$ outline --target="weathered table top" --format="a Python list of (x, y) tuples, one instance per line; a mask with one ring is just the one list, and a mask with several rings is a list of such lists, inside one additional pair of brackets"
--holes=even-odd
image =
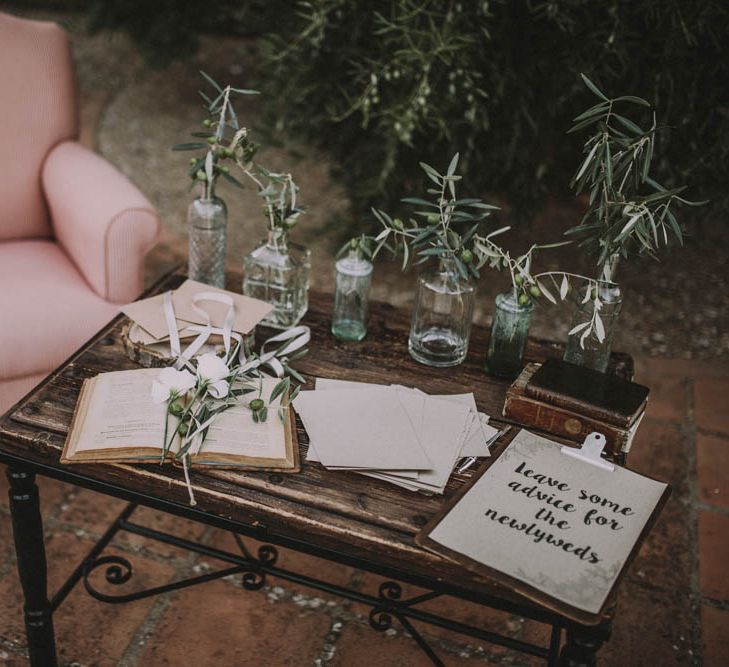
[[(444, 497), (423, 495), (353, 473), (328, 471), (318, 464), (304, 461), (308, 440), (299, 423), (302, 471), (296, 474), (221, 471), (191, 472), (197, 506), (192, 517), (231, 529), (253, 528), (259, 537), (283, 544), (315, 545), (317, 552), (345, 561), (349, 558), (425, 580), (448, 582), (448, 586), (480, 596), (494, 596), (531, 606), (524, 598), (415, 545), (413, 537), (473, 472), (452, 475)], [(191, 517), (182, 472), (174, 466), (101, 464), (61, 466), (59, 459), (83, 379), (102, 372), (136, 367), (124, 354), (120, 331), (127, 319), (120, 315), (0, 420), (0, 461), (24, 462), (44, 474)], [(330, 333), (331, 295), (312, 293), (305, 323), (311, 327), (312, 337), (309, 354), (294, 364), (308, 379), (316, 376), (416, 386), (431, 394), (474, 392), (479, 409), (497, 418), (501, 413), (508, 383), (486, 376), (482, 368), (489, 331), (475, 326), (467, 360), (455, 369), (427, 368), (411, 359), (407, 350), (409, 314), (385, 304), (372, 304), (367, 338), (359, 343), (340, 343)], [(529, 341), (525, 357), (531, 362), (562, 354), (558, 344)], [(626, 355), (613, 355), (620, 374), (632, 376), (632, 362)], [(183, 277), (172, 276), (162, 280), (152, 292), (176, 287)], [(506, 442), (500, 442), (491, 451), (499, 454)], [(240, 277), (232, 276), (230, 285), (240, 285)]]

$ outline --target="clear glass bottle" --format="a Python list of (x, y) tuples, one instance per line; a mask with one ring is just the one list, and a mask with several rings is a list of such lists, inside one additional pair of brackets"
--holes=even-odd
[(409, 352), (416, 361), (430, 366), (443, 367), (453, 366), (462, 362), (466, 357), (470, 335), (475, 296), (475, 287), (471, 281), (463, 278), (458, 271), (455, 262), (452, 258), (440, 258), (437, 268), (423, 272), (418, 280), (409, 338)]
[[(605, 373), (609, 362), (613, 339), (617, 328), (618, 318), (623, 302), (622, 294), (618, 285), (614, 282), (618, 259), (617, 255), (611, 258), (603, 268), (598, 286), (598, 295), (602, 305), (598, 315), (602, 321), (605, 333), (603, 341), (599, 340), (593, 331), (582, 341), (582, 332), (578, 332), (569, 336), (564, 356), (565, 361), (590, 368)], [(581, 296), (576, 290), (576, 302), (574, 315), (570, 326), (570, 330), (579, 324), (590, 321), (594, 309), (592, 299), (583, 304)]]
[(214, 195), (214, 189), (205, 182), (202, 186), (202, 194), (192, 202), (188, 208), (189, 259), (188, 264), (188, 275), (191, 279), (224, 289), (225, 281), (226, 232), (227, 228), (227, 208), (224, 201)]
[(331, 330), (333, 335), (340, 340), (349, 341), (359, 341), (366, 337), (369, 293), (374, 264), (365, 257), (359, 248), (354, 249), (350, 248), (347, 255), (337, 261), (335, 267), (335, 291)]
[(521, 371), (523, 366), (523, 355), (529, 329), (532, 311), (535, 306), (530, 299), (525, 305), (521, 305), (513, 290), (505, 293), (497, 295), (495, 302), (496, 306), (493, 318), (485, 366), (486, 372), (497, 377), (508, 379), (515, 379)]
[(269, 231), (268, 237), (244, 259), (243, 294), (274, 305), (274, 309), (261, 323), (274, 328), (284, 329), (294, 326), (301, 320), (308, 308), (308, 296), (310, 265), (310, 251), (302, 246), (288, 242), (286, 235), (276, 231)]

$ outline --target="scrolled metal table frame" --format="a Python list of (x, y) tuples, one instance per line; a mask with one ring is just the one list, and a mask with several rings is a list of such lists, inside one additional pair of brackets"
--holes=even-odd
[[(497, 597), (485, 596), (378, 564), (376, 560), (352, 557), (318, 545), (269, 533), (265, 526), (239, 523), (158, 498), (137, 493), (69, 471), (60, 471), (50, 466), (31, 463), (2, 452), (0, 462), (8, 464), (9, 496), (19, 575), (25, 599), (24, 611), (31, 666), (52, 667), (57, 664), (52, 615), (81, 580), (87, 592), (99, 601), (113, 604), (126, 603), (233, 575), (241, 575), (242, 588), (253, 591), (263, 588), (268, 577), (275, 577), (370, 606), (369, 622), (373, 629), (383, 632), (391, 628), (395, 619), (436, 666), (444, 664), (424, 637), (413, 625), (413, 621), (431, 625), (543, 659), (550, 665), (571, 667), (595, 665), (597, 651), (610, 635), (610, 623), (590, 627), (572, 623), (560, 615), (537, 607), (515, 604)], [(130, 503), (110, 526), (54, 595), (49, 598), (47, 589), (46, 562), (38, 489), (35, 483), (36, 473), (126, 500)], [(92, 575), (104, 567), (107, 584), (121, 586), (132, 580), (133, 566), (125, 557), (103, 554), (116, 534), (125, 531), (222, 561), (226, 566), (211, 572), (131, 593), (117, 594), (103, 593), (95, 587)], [(551, 626), (550, 643), (544, 647), (455, 621), (422, 609), (418, 605), (444, 595), (450, 596), (528, 618)], [(277, 565), (278, 553), (275, 545), (369, 571), (387, 578), (375, 596), (287, 570)], [(233, 532), (241, 553), (230, 553), (143, 526), (130, 520), (138, 504), (150, 507)], [(399, 580), (427, 589), (426, 593), (403, 600)], [(268, 542), (254, 554), (246, 547), (241, 535)], [(566, 641), (560, 652), (563, 631), (566, 635)]]

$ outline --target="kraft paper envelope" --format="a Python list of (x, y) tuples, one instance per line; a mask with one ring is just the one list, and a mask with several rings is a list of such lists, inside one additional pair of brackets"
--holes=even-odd
[[(142, 327), (138, 325), (132, 330), (130, 330), (130, 338), (133, 342), (145, 345), (150, 345), (158, 343), (164, 343), (169, 341), (169, 334), (160, 338), (156, 338)], [(178, 320), (178, 326), (183, 327), (178, 330), (178, 335), (181, 340), (195, 337), (199, 335), (199, 331), (193, 331), (188, 327), (193, 326)], [(221, 341), (223, 337), (218, 336)]]
[(316, 442), (316, 450), (323, 464), (327, 466), (397, 470), (430, 469), (431, 462), (422, 449), (414, 429), (405, 415), (394, 390), (371, 389), (348, 391), (303, 391), (297, 397), (294, 404), (312, 441)]
[[(235, 319), (232, 331), (244, 334), (249, 332), (274, 308), (270, 304), (235, 293), (187, 279), (173, 294), (172, 298), (178, 329), (183, 330), (190, 324), (206, 324), (205, 318), (193, 310), (192, 298), (201, 292), (221, 293), (232, 297), (235, 308)], [(157, 340), (168, 337), (169, 333), (163, 309), (163, 295), (161, 294), (125, 305), (120, 309)], [(212, 325), (218, 327), (222, 326), (228, 309), (227, 305), (212, 301), (202, 301), (197, 305), (210, 315)]]
[[(214, 287), (188, 279), (178, 289), (173, 292), (172, 298), (176, 316), (184, 321), (199, 324), (206, 324), (205, 318), (196, 312), (193, 307), (193, 297), (202, 292), (209, 292), (223, 294), (232, 297), (235, 308), (235, 319), (233, 327), (233, 331), (243, 334), (249, 333), (274, 308), (271, 304), (236, 293)], [(225, 304), (213, 301), (200, 301), (197, 306), (210, 315), (212, 325), (216, 327), (222, 327), (229, 307)]]
[[(157, 340), (169, 335), (168, 329), (163, 308), (163, 295), (161, 294), (149, 298), (133, 302), (121, 307), (121, 311)], [(182, 329), (190, 323), (181, 321), (178, 316), (177, 321), (178, 329)]]

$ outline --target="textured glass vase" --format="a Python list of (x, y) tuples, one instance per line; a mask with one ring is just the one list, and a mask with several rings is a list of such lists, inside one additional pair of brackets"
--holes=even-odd
[(525, 305), (520, 305), (513, 290), (499, 295), (495, 299), (496, 308), (494, 313), (485, 366), (485, 370), (491, 375), (507, 379), (515, 379), (523, 368), (523, 354), (528, 334), (533, 306), (531, 300)]
[(226, 232), (227, 226), (227, 209), (225, 203), (213, 194), (212, 189), (203, 184), (203, 194), (194, 200), (188, 209), (189, 260), (188, 265), (188, 275), (191, 279), (224, 289), (225, 281)]
[(310, 251), (304, 247), (288, 242), (285, 236), (269, 231), (269, 236), (244, 259), (243, 293), (247, 296), (261, 300), (273, 305), (274, 309), (261, 323), (267, 326), (283, 329), (295, 326), (302, 319), (308, 308), (308, 296), (310, 265)]
[[(564, 356), (565, 361), (590, 368), (605, 373), (609, 362), (613, 339), (617, 328), (618, 320), (623, 301), (621, 290), (614, 281), (618, 258), (614, 256), (603, 268), (601, 274), (601, 280), (598, 284), (598, 295), (602, 305), (599, 314), (603, 324), (605, 335), (602, 341), (598, 339), (594, 331), (582, 340), (582, 332), (578, 332), (569, 336)], [(582, 323), (590, 321), (593, 314), (593, 304), (592, 299), (583, 304), (579, 294), (576, 294), (575, 310), (569, 330)]]
[(340, 340), (349, 341), (360, 341), (366, 336), (367, 324), (369, 292), (374, 264), (363, 256), (360, 249), (350, 249), (348, 255), (339, 259), (335, 266), (335, 291), (331, 330), (333, 335)]
[(475, 296), (475, 288), (473, 284), (458, 273), (454, 260), (450, 259), (440, 259), (437, 268), (423, 272), (418, 280), (409, 338), (409, 352), (416, 361), (430, 366), (443, 367), (453, 366), (462, 362), (466, 357), (470, 335)]

